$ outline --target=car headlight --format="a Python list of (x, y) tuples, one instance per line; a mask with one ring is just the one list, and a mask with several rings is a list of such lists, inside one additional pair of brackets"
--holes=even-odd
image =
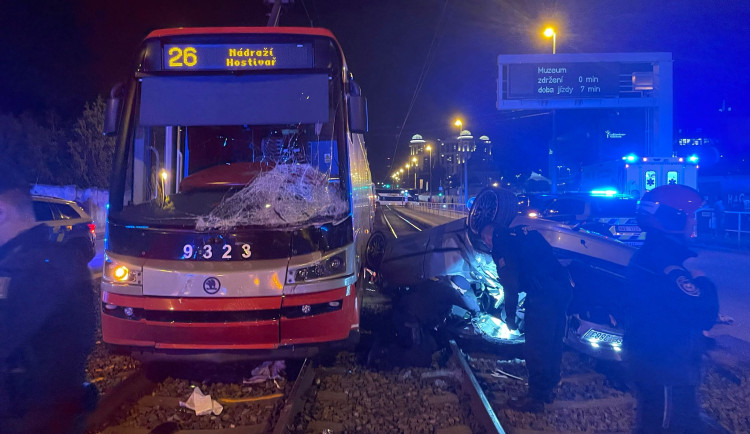
[(107, 255), (105, 255), (103, 274), (103, 280), (109, 282), (122, 284), (141, 285), (142, 283), (142, 267), (131, 264), (121, 261), (113, 259)]
[(345, 273), (347, 269), (346, 258), (346, 252), (343, 251), (322, 259), (310, 265), (299, 268), (289, 270), (288, 274), (287, 283), (291, 283), (302, 282), (337, 276)]

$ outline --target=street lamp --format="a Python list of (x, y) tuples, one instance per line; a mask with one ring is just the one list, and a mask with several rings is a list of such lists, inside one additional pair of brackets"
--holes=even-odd
[[(468, 175), (467, 160), (468, 155), (467, 148), (469, 146), (468, 142), (464, 147), (461, 141), (463, 129), (463, 122), (458, 118), (454, 123), (459, 129), (459, 135), (457, 138), (458, 145), (463, 154), (463, 161), (464, 177), (463, 183), (464, 187), (463, 202), (465, 205), (468, 201)], [(470, 135), (465, 138), (471, 138)]]
[[(557, 179), (556, 156), (554, 153), (556, 152), (556, 111), (553, 107), (551, 111), (552, 117), (552, 134), (553, 136), (550, 142), (548, 152), (548, 161), (550, 181), (551, 181), (550, 192), (554, 194), (557, 192)], [(553, 47), (552, 53), (556, 55), (556, 31), (551, 27), (547, 27), (542, 34), (547, 38), (552, 37)]]
[(553, 45), (553, 54), (556, 54), (556, 33), (552, 27), (549, 27), (545, 29), (543, 33), (545, 37), (550, 38), (548, 37), (552, 37)]
[(428, 151), (429, 155), (429, 177), (428, 192), (431, 197), (432, 183), (432, 163), (431, 158), (432, 152), (431, 154), (432, 149), (431, 145), (428, 145), (424, 148)]
[(414, 189), (417, 189), (417, 167), (418, 169), (417, 159), (416, 157), (412, 157), (412, 168), (413, 166), (415, 170), (414, 179)]

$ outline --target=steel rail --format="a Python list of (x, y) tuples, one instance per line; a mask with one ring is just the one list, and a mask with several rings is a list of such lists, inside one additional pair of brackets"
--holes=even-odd
[(311, 358), (306, 358), (303, 364), (291, 390), (290, 395), (280, 413), (273, 430), (273, 434), (284, 434), (289, 432), (288, 427), (293, 423), (295, 418), (302, 408), (304, 404), (304, 399), (312, 384), (315, 377), (315, 369)]
[(460, 379), (462, 392), (469, 395), (472, 412), (476, 417), (479, 424), (485, 432), (490, 433), (506, 434), (481, 387), (478, 382), (471, 368), (466, 360), (463, 356), (460, 349), (454, 340), (450, 340), (450, 344), (452, 352), (452, 359), (454, 364), (461, 368), (463, 374)]

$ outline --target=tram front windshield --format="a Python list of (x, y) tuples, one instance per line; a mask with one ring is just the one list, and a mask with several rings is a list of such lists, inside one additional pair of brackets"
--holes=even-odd
[(342, 99), (339, 86), (326, 74), (261, 74), (244, 76), (168, 77), (146, 77), (140, 80), (135, 128), (129, 154), (122, 211), (113, 213), (110, 217), (124, 224), (206, 229), (248, 226), (294, 226), (339, 220), (350, 212), (343, 128)]

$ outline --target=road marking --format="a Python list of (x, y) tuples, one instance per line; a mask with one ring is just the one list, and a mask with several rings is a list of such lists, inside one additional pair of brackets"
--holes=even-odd
[[(382, 215), (387, 224), (390, 229), (392, 233), (395, 238), (399, 238), (398, 237), (384, 212), (383, 211)], [(389, 205), (386, 205), (386, 206), (389, 210), (391, 209)]]
[(410, 225), (419, 231), (422, 231), (422, 229), (418, 227), (408, 220), (401, 215), (397, 212), (396, 211), (396, 215)]

